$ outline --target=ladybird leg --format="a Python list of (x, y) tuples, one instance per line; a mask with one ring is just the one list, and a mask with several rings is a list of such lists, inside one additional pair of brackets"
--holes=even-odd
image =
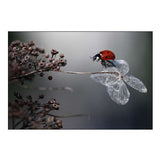
[(114, 63), (112, 61), (108, 60), (108, 61), (112, 66), (116, 67)]
[(102, 67), (103, 65), (106, 69), (108, 67), (106, 62), (103, 60), (101, 60)]

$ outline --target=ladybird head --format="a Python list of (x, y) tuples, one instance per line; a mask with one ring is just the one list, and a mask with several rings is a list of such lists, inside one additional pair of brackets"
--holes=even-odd
[(93, 61), (97, 60), (96, 61), (98, 62), (101, 58), (100, 53), (97, 54), (92, 57)]

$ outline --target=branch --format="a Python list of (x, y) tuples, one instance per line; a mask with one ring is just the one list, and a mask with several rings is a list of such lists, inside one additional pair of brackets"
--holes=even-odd
[(32, 71), (23, 75), (18, 76), (14, 77), (11, 77), (10, 80), (20, 79), (21, 78), (26, 77), (33, 74), (40, 72), (40, 70), (35, 70), (33, 71)]
[(102, 72), (104, 71), (96, 72), (80, 72), (70, 71), (66, 71), (60, 70), (57, 72), (60, 72), (70, 74), (117, 74), (119, 77), (120, 73), (118, 72), (106, 72), (108, 71), (104, 72), (106, 71)]
[(59, 116), (61, 115), (53, 115), (49, 113), (47, 115), (56, 117), (57, 118), (65, 118), (78, 117), (86, 117), (84, 116), (89, 117), (91, 116), (87, 114), (77, 114), (65, 115)]
[[(53, 71), (55, 72), (59, 72), (69, 74), (82, 74), (80, 75), (86, 74), (90, 75), (91, 74), (114, 74), (118, 76), (120, 76), (120, 73), (118, 72), (106, 72), (108, 71), (104, 72), (106, 71), (94, 72), (82, 72), (68, 71), (61, 70), (57, 71)], [(20, 79), (21, 78), (26, 77), (33, 74), (40, 72), (42, 71), (40, 70), (35, 70), (33, 71), (17, 77), (11, 77), (11, 80)]]

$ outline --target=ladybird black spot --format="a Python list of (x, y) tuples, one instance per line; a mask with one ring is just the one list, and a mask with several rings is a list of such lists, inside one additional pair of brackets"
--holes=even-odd
[(107, 55), (106, 58), (108, 58)]
[(108, 50), (107, 54), (111, 53), (109, 52)]

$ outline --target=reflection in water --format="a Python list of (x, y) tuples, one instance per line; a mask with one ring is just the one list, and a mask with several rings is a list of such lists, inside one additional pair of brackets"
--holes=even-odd
[[(67, 64), (64, 70), (93, 72), (102, 70), (101, 63), (94, 63), (90, 58), (100, 51), (107, 49), (112, 50), (115, 54), (117, 59), (123, 59), (129, 63), (130, 69), (130, 73), (143, 81), (148, 90), (147, 94), (142, 94), (129, 87), (131, 97), (128, 103), (123, 106), (118, 105), (111, 100), (104, 87), (99, 84), (92, 81), (88, 75), (73, 75), (61, 73), (50, 72), (45, 74), (43, 79), (38, 76), (34, 77), (32, 83), (28, 82), (24, 83), (31, 88), (45, 87), (48, 88), (63, 88), (67, 86), (73, 89), (75, 92), (69, 92), (66, 90), (40, 90), (34, 89), (32, 92), (35, 97), (40, 93), (44, 94), (46, 98), (54, 97), (61, 105), (61, 109), (57, 111), (57, 115), (85, 114), (90, 116), (90, 118), (86, 117), (72, 117), (63, 119), (63, 129), (122, 129), (126, 128), (133, 129), (147, 129), (152, 128), (152, 32), (9, 32), (9, 43), (14, 40), (20, 40), (26, 42), (33, 40), (40, 47), (45, 48), (47, 53), (50, 53), (51, 49), (55, 49), (64, 54), (67, 60)], [(9, 85), (9, 99), (13, 100), (13, 92), (17, 87), (13, 85)], [(23, 88), (19, 88), (18, 91), (26, 96), (30, 91), (30, 90)], [(53, 80), (49, 81), (47, 77), (52, 74)]]

